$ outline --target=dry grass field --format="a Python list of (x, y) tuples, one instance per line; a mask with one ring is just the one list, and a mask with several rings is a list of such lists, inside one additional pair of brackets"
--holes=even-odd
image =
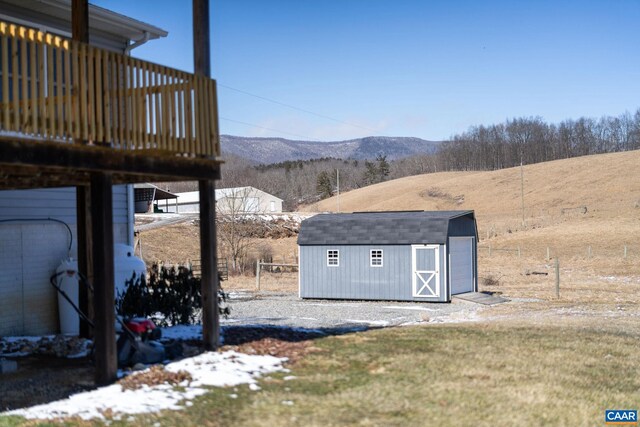
[[(479, 250), (478, 269), (480, 290), (498, 293), (514, 300), (515, 304), (502, 304), (483, 311), (481, 317), (494, 322), (511, 324), (572, 325), (578, 328), (599, 328), (606, 325), (622, 332), (640, 327), (640, 315), (637, 310), (640, 299), (640, 160), (640, 151), (568, 159), (524, 167), (525, 222), (523, 226), (520, 193), (520, 168), (496, 171), (440, 173), (403, 178), (349, 192), (340, 196), (341, 211), (387, 210), (472, 209), (476, 212), (479, 230)], [(187, 223), (144, 232), (142, 236), (146, 259), (161, 259), (174, 262), (198, 256), (197, 228)], [(297, 275), (289, 273), (264, 273), (261, 282), (262, 291), (297, 292)], [(269, 246), (278, 262), (295, 260), (296, 238), (256, 240), (255, 247)], [(232, 277), (224, 285), (226, 289), (255, 289), (255, 276)], [(337, 204), (334, 197), (303, 209), (309, 211), (330, 211)], [(555, 296), (555, 260), (557, 256), (560, 269), (560, 299)]]
[[(562, 297), (591, 298), (593, 293), (613, 292), (620, 286), (624, 295), (628, 286), (638, 286), (640, 278), (640, 151), (589, 156), (524, 166), (524, 188), (525, 222), (522, 221), (520, 168), (483, 172), (447, 172), (415, 176), (386, 182), (345, 193), (340, 196), (341, 211), (396, 210), (472, 209), (476, 212), (479, 231), (479, 273), (481, 286), (491, 278), (499, 282), (484, 289), (524, 298), (532, 296), (555, 296), (553, 260), (557, 256), (560, 260)], [(198, 227), (188, 222), (141, 233), (144, 258), (148, 263), (159, 260), (176, 263), (199, 258), (199, 242)], [(258, 239), (253, 246), (254, 257), (267, 247), (273, 254), (275, 262), (294, 262), (297, 254), (295, 238), (280, 239)], [(267, 275), (264, 280), (268, 288), (296, 291), (297, 279), (286, 274)], [(336, 203), (335, 197), (301, 209), (309, 212), (335, 211)], [(252, 289), (255, 285), (254, 277), (236, 277), (227, 282), (227, 287)], [(547, 272), (549, 275), (526, 275), (527, 272)]]

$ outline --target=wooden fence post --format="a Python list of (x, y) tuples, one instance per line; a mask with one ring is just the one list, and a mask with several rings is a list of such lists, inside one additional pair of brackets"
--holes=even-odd
[(628, 258), (627, 257), (627, 247), (625, 244), (624, 249), (624, 259)]
[(592, 250), (591, 246), (588, 246), (588, 258), (591, 258), (592, 254)]
[(556, 288), (556, 296), (559, 300), (560, 296), (560, 281), (559, 264), (559, 260), (556, 256), (555, 262), (556, 278), (555, 284)]
[(256, 263), (256, 287), (259, 292), (260, 289), (260, 260), (257, 260)]
[(519, 245), (517, 249), (518, 255), (519, 259), (521, 256), (521, 249)]
[(488, 250), (489, 248), (489, 253), (488, 251), (489, 254), (489, 258), (491, 255), (491, 245), (489, 245)]
[(547, 253), (546, 251), (546, 261), (549, 261), (550, 259), (550, 249), (548, 246), (546, 249)]

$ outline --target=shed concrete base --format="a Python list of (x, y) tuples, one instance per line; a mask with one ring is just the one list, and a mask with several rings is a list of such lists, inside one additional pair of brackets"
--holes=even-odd
[(465, 301), (472, 302), (485, 305), (494, 305), (505, 302), (510, 301), (502, 297), (480, 292), (469, 292), (452, 296), (452, 300), (460, 299)]

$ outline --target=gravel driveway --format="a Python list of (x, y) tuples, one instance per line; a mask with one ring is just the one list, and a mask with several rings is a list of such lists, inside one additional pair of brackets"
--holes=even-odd
[(231, 325), (235, 324), (244, 325), (249, 324), (274, 325), (305, 328), (366, 327), (381, 327), (417, 323), (445, 323), (477, 320), (479, 311), (484, 307), (477, 304), (464, 302), (444, 303), (427, 303), (380, 301), (307, 300), (303, 300), (292, 294), (264, 294), (256, 295), (248, 293), (230, 292), (231, 314), (228, 319), (222, 320), (222, 324)]

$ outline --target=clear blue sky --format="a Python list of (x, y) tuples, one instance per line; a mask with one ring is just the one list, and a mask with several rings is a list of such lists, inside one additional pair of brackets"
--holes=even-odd
[[(249, 136), (280, 136), (296, 139), (293, 135), (320, 140), (337, 140), (370, 135), (411, 136), (434, 140), (444, 139), (473, 125), (497, 123), (513, 117), (538, 116), (551, 122), (583, 116), (596, 117), (632, 112), (640, 107), (640, 0), (564, 1), (307, 0), (211, 0), (212, 74), (220, 84), (271, 99), (358, 126), (341, 123), (270, 103), (221, 86), (218, 91), (221, 133)], [(93, 0), (96, 4), (168, 30), (168, 38), (155, 40), (133, 51), (134, 56), (188, 71), (193, 71), (191, 11), (190, 0)], [(232, 121), (246, 122), (263, 128), (239, 124)]]

